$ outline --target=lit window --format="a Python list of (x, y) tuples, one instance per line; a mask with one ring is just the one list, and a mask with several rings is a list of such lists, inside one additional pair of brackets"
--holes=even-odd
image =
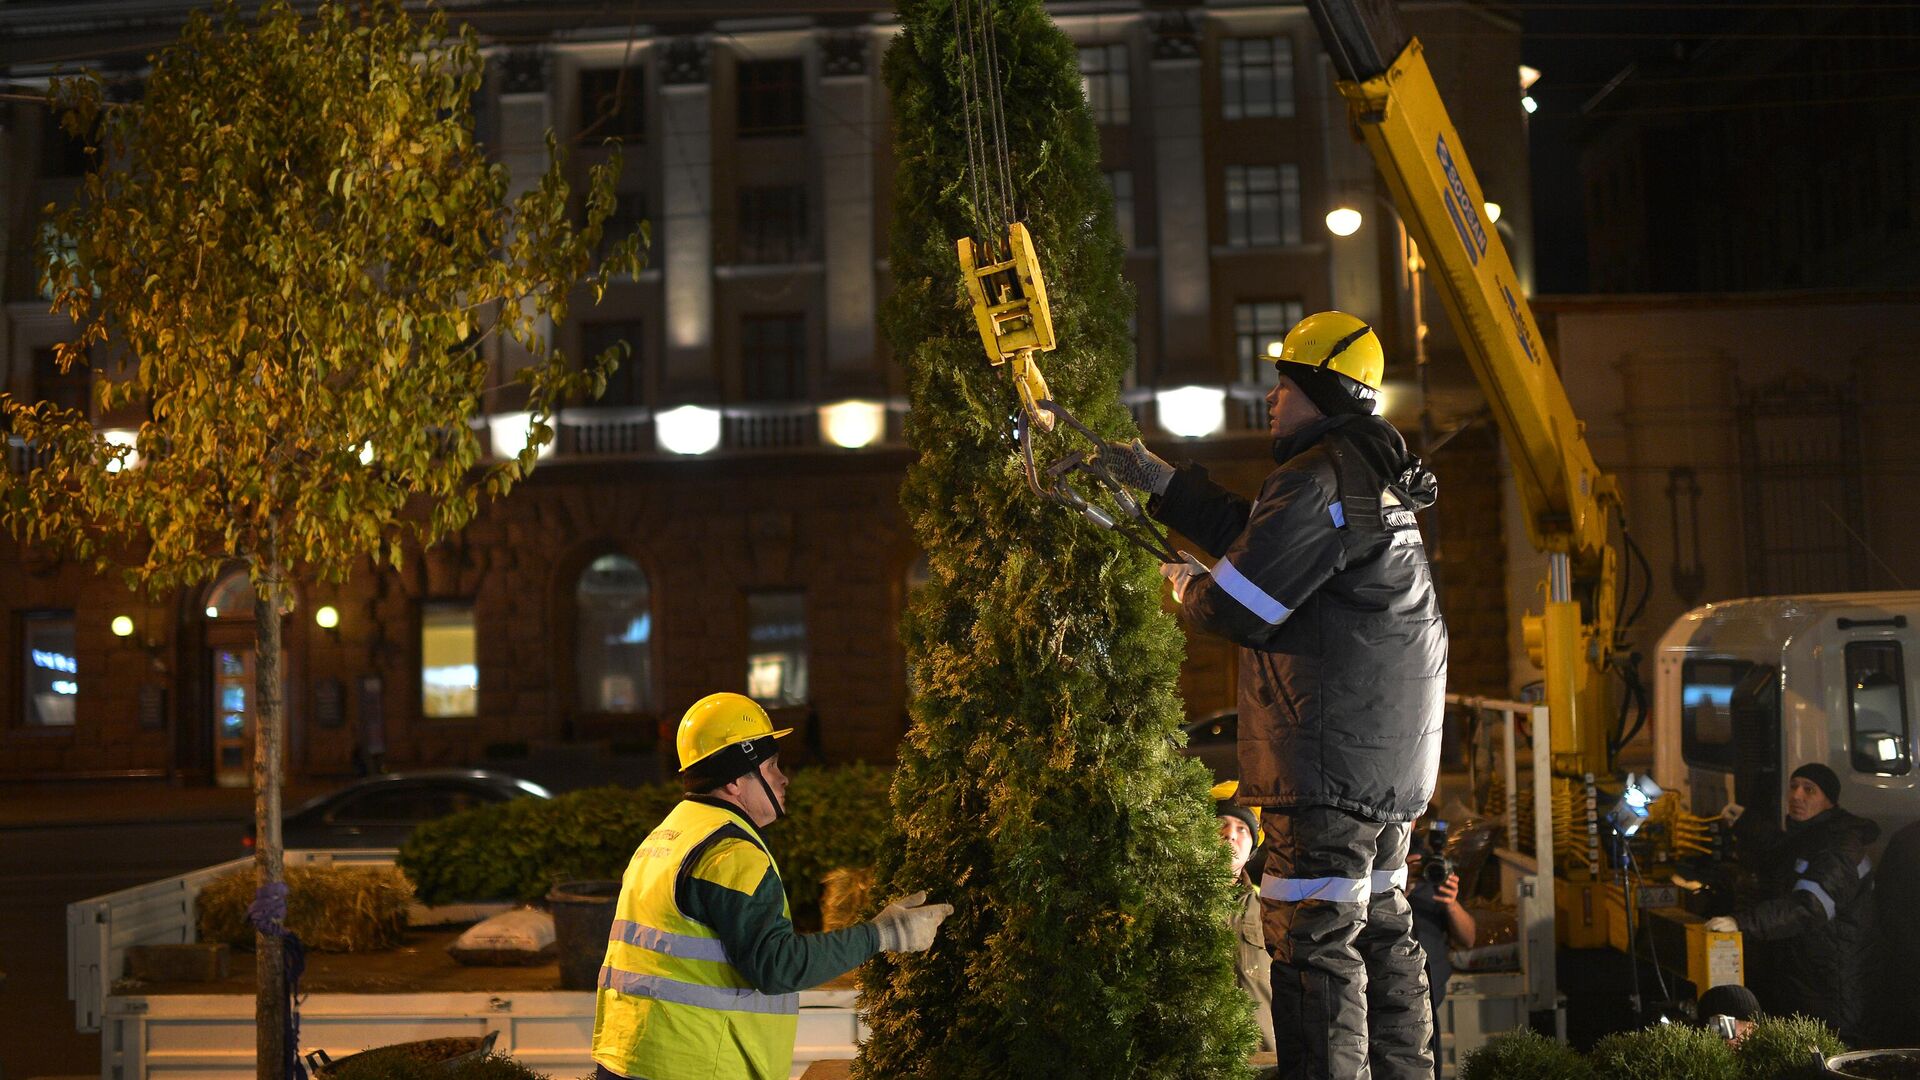
[(22, 641), (25, 700), (24, 719), (27, 726), (47, 728), (74, 726), (78, 679), (74, 613), (70, 611), (27, 612), (22, 619)]
[(575, 594), (577, 617), (576, 657), (578, 702), (581, 710), (606, 713), (646, 712), (652, 708), (650, 586), (644, 573), (634, 561), (624, 555), (612, 554), (595, 559), (579, 577)]
[(1276, 373), (1269, 349), (1283, 341), (1287, 332), (1303, 318), (1303, 304), (1296, 300), (1262, 301), (1236, 304), (1234, 308), (1235, 332), (1239, 381), (1245, 384), (1271, 387), (1276, 380)]
[(471, 604), (463, 602), (437, 602), (423, 605), (421, 627), (421, 678), (423, 715), (428, 718), (465, 718), (477, 715), (478, 672), (475, 624)]
[(807, 633), (804, 593), (799, 591), (748, 593), (749, 636), (747, 695), (767, 706), (787, 706), (805, 704), (808, 692), (807, 669)]
[(1911, 769), (1910, 730), (1905, 699), (1901, 644), (1896, 640), (1850, 641), (1845, 649), (1850, 715), (1849, 742), (1853, 771), (1877, 775), (1906, 775)]
[(1290, 38), (1281, 36), (1227, 39), (1221, 42), (1221, 77), (1223, 116), (1227, 119), (1289, 117), (1295, 116), (1293, 93), (1293, 62)]
[(1300, 193), (1298, 167), (1290, 165), (1228, 166), (1226, 170), (1226, 200), (1228, 219), (1228, 245), (1236, 247), (1291, 245), (1300, 243)]
[(1097, 124), (1123, 124), (1128, 123), (1130, 108), (1128, 49), (1125, 44), (1080, 46), (1078, 52), (1083, 91)]

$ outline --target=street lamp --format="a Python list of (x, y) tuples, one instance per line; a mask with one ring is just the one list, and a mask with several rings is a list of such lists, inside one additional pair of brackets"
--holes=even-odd
[(1343, 205), (1328, 212), (1325, 219), (1328, 230), (1336, 236), (1344, 237), (1353, 235), (1363, 225), (1363, 216), (1359, 210)]

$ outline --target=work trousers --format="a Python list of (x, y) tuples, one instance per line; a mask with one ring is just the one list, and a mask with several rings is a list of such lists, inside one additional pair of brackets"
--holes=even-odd
[(1376, 822), (1332, 807), (1273, 808), (1263, 812), (1265, 865), (1261, 885), (1265, 939), (1272, 952), (1273, 1018), (1282, 1080), (1431, 1080), (1435, 1069), (1429, 1045), (1433, 1025), (1423, 952), (1413, 933), (1411, 909), (1405, 895), (1410, 824)]

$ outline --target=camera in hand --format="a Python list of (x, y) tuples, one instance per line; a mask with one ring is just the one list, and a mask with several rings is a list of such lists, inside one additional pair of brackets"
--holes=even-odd
[(1448, 878), (1456, 874), (1456, 867), (1446, 853), (1448, 834), (1447, 821), (1436, 819), (1424, 833), (1423, 842), (1424, 850), (1421, 871), (1422, 880), (1436, 888), (1445, 884)]

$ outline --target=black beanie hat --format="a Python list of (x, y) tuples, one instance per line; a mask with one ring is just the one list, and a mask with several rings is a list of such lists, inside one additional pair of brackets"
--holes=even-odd
[(1704, 992), (1698, 999), (1698, 1014), (1703, 1019), (1717, 1015), (1729, 1016), (1737, 1020), (1753, 1021), (1761, 1012), (1760, 1004), (1751, 990), (1741, 984), (1719, 984)]
[(1252, 809), (1237, 804), (1229, 800), (1218, 800), (1216, 804), (1216, 817), (1223, 817), (1229, 816), (1238, 818), (1246, 824), (1251, 835), (1258, 837), (1259, 833), (1259, 827), (1257, 819)]
[(1830, 802), (1839, 805), (1840, 785), (1838, 777), (1832, 769), (1823, 763), (1810, 762), (1801, 766), (1793, 772), (1791, 779), (1807, 779), (1817, 786), (1825, 795)]
[(1362, 384), (1340, 373), (1299, 363), (1283, 362), (1276, 365), (1278, 373), (1296, 384), (1320, 412), (1330, 417), (1346, 415), (1369, 415), (1373, 413), (1377, 395)]

